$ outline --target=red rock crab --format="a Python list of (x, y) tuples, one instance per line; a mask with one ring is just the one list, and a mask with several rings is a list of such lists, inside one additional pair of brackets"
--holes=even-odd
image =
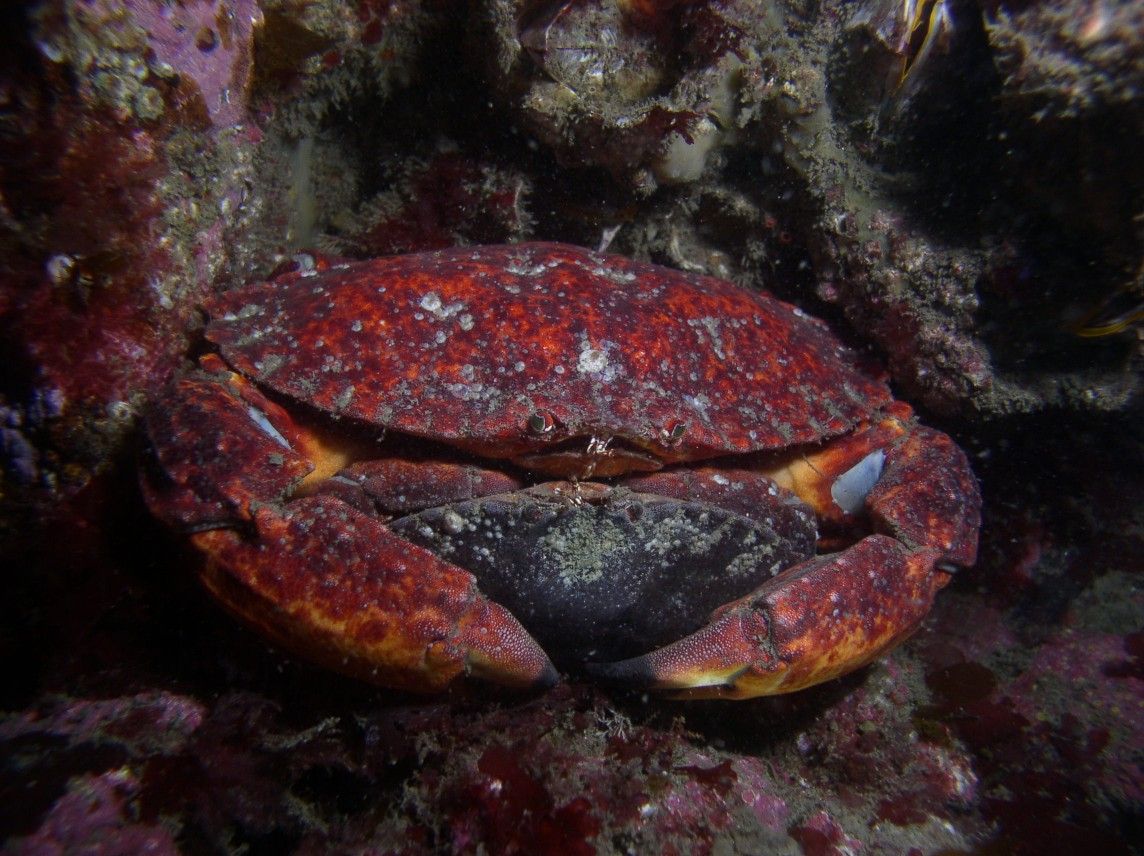
[(925, 427), (818, 322), (786, 303), (721, 281), (562, 245), (538, 243), (449, 250), (309, 269), (229, 292), (209, 305), (206, 339), (217, 348), (165, 392), (146, 420), (150, 447), (142, 481), (149, 506), (204, 553), (202, 580), (224, 605), (274, 641), (333, 668), (383, 685), (436, 691), (465, 673), (512, 685), (539, 686), (557, 679), (553, 661), (613, 679), (695, 695), (744, 697), (792, 691), (853, 671), (916, 629), (953, 569), (974, 562), (981, 498), (964, 454), (947, 435)]

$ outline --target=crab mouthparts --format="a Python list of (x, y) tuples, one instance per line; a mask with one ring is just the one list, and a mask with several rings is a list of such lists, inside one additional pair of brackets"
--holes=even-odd
[(530, 471), (552, 477), (583, 479), (612, 477), (632, 472), (653, 472), (663, 468), (664, 461), (651, 452), (621, 438), (593, 436), (574, 437), (542, 451), (530, 453), (513, 458), (515, 464)]

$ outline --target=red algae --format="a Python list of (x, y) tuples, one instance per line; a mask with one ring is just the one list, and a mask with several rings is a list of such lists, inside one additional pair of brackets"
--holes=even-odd
[(588, 855), (597, 852), (592, 840), (602, 827), (594, 816), (589, 799), (576, 797), (557, 808), (551, 795), (542, 783), (527, 772), (518, 762), (518, 755), (506, 747), (494, 745), (485, 750), (476, 766), (481, 776), (461, 785), (455, 796), (455, 814), (450, 823), (453, 849), (466, 851), (480, 842), (492, 853), (532, 852), (554, 856), (564, 853)]
[(791, 836), (800, 845), (804, 856), (841, 856), (848, 853), (860, 853), (863, 849), (860, 842), (846, 834), (842, 827), (826, 811), (819, 811), (806, 820), (803, 824), (791, 828)]

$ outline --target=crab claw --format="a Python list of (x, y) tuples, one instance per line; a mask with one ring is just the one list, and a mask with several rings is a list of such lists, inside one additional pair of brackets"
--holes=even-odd
[(303, 657), (370, 682), (417, 691), (437, 691), (464, 673), (515, 687), (546, 687), (559, 676), (541, 647), (508, 611), (484, 597), (471, 574), (392, 533), (383, 523), (330, 494), (294, 498), (309, 478), (341, 468), (345, 456), (323, 444), (248, 382), (214, 362), (203, 362), (214, 374), (183, 378), (147, 418), (151, 438), (157, 438), (142, 479), (143, 494), (156, 514), (184, 533), (205, 556), (200, 576), (207, 589), (232, 612), (260, 632)]
[[(813, 507), (821, 520), (845, 528), (863, 511), (882, 533), (868, 536), (843, 551), (810, 559), (780, 573), (745, 597), (718, 608), (704, 627), (679, 641), (639, 657), (593, 667), (596, 673), (608, 679), (674, 691), (682, 697), (744, 698), (795, 691), (845, 674), (866, 664), (910, 635), (930, 610), (935, 593), (945, 585), (954, 566), (972, 564), (976, 556), (981, 497), (963, 452), (945, 434), (914, 424), (907, 406), (895, 404), (884, 418), (775, 473)], [(840, 496), (858, 491), (857, 503)]]
[(266, 506), (253, 511), (257, 538), (245, 538), (232, 529), (214, 529), (191, 536), (197, 547), (210, 557), (201, 578), (209, 591), (224, 605), (259, 632), (310, 660), (370, 682), (419, 691), (438, 691), (460, 675), (469, 674), (509, 686), (540, 689), (555, 683), (559, 676), (542, 649), (508, 611), (483, 597), (470, 574), (399, 538), (375, 520), (331, 497), (312, 497), (296, 501), (282, 509)]
[(866, 664), (907, 636), (927, 613), (942, 582), (930, 571), (938, 552), (929, 550), (914, 552), (890, 537), (871, 535), (842, 553), (808, 560), (771, 579), (748, 596), (719, 608), (706, 626), (682, 640), (642, 656), (610, 664), (595, 665), (593, 671), (607, 679), (679, 692), (679, 696), (741, 698), (792, 692), (839, 676)]

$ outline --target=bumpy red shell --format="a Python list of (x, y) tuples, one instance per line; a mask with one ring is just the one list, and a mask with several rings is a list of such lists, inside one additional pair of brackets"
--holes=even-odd
[(619, 438), (669, 461), (785, 447), (839, 435), (891, 399), (887, 386), (856, 369), (851, 354), (818, 322), (785, 303), (726, 282), (563, 245), (537, 244), (456, 249), (356, 263), (316, 274), (296, 274), (230, 292), (211, 305), (207, 334), (232, 366), (273, 390), (333, 414), (463, 446), (497, 457), (513, 457), (571, 437)]

